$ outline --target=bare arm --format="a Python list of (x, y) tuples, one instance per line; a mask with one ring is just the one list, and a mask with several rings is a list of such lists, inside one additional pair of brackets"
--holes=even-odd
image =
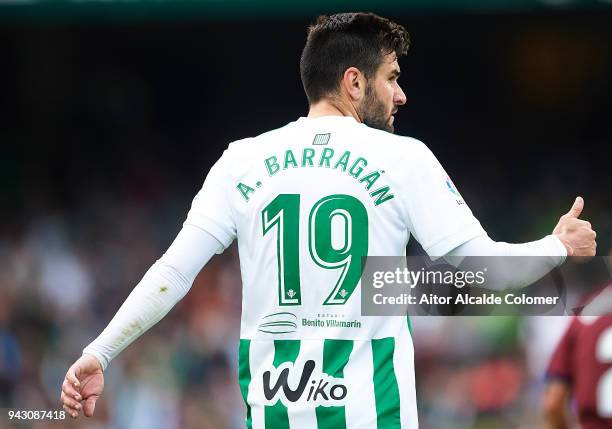
[(570, 387), (563, 381), (556, 380), (549, 383), (546, 388), (544, 393), (542, 406), (547, 429), (570, 429), (570, 424), (568, 406), (570, 395)]

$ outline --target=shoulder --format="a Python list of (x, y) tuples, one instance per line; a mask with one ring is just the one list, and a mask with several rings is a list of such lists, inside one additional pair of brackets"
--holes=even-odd
[(287, 128), (291, 123), (282, 127), (265, 132), (258, 135), (237, 140), (230, 142), (217, 163), (217, 164), (222, 165), (229, 174), (242, 174), (251, 166), (254, 159), (258, 159), (258, 155), (266, 151), (270, 144), (286, 140), (286, 136)]
[(237, 156), (246, 151), (249, 151), (253, 149), (252, 147), (254, 143), (255, 137), (249, 137), (238, 140), (229, 143), (223, 154), (223, 157), (228, 158), (233, 158)]
[(362, 125), (361, 124), (361, 129), (369, 141), (373, 141), (382, 145), (388, 145), (398, 149), (404, 150), (417, 151), (427, 149), (426, 145), (420, 140), (413, 137), (396, 134)]
[(426, 165), (430, 165), (437, 160), (433, 153), (424, 142), (414, 137), (395, 134), (365, 126), (363, 126), (364, 134), (364, 139), (368, 145), (387, 157), (391, 156), (398, 162), (418, 168)]
[(292, 123), (283, 126), (269, 131), (264, 132), (258, 135), (237, 140), (230, 143), (222, 156), (233, 159), (238, 158), (245, 158), (250, 156), (255, 152), (261, 151), (265, 145), (284, 139)]

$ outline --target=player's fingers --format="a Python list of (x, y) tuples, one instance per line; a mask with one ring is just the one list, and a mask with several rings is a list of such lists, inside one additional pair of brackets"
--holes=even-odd
[(66, 375), (66, 378), (69, 382), (71, 384), (76, 388), (78, 389), (80, 385), (78, 378), (76, 373), (77, 369), (75, 365), (72, 365), (69, 369)]
[(62, 392), (61, 397), (61, 402), (66, 406), (78, 412), (81, 408), (81, 404), (69, 396)]
[(93, 395), (89, 397), (86, 399), (83, 409), (85, 416), (90, 417), (92, 417), (94, 413), (95, 407), (96, 402), (99, 397), (99, 395)]
[(80, 395), (77, 391), (67, 379), (65, 379), (62, 385), (62, 392), (66, 394), (68, 396), (73, 398), (78, 401), (82, 400)]
[(580, 229), (584, 229), (591, 230), (592, 226), (590, 222), (580, 219), (572, 217), (571, 218), (567, 213), (564, 217), (564, 222), (566, 230), (571, 231), (579, 230)]
[(565, 216), (568, 217), (574, 218), (578, 218), (582, 212), (582, 211), (584, 207), (584, 202), (583, 198), (579, 196), (580, 197), (577, 197), (571, 208)]
[(71, 418), (76, 419), (78, 416), (78, 412), (70, 408), (65, 405), (63, 405), (63, 408), (66, 412)]

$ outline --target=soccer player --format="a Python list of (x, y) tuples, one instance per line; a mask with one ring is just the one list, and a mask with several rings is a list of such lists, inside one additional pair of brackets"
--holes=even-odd
[(602, 290), (583, 311), (587, 316), (575, 316), (558, 344), (547, 369), (548, 384), (545, 391), (543, 405), (548, 429), (566, 429), (571, 428), (569, 404), (572, 398), (576, 417), (581, 429), (612, 429), (612, 284)]
[[(243, 286), (242, 314), (239, 351), (239, 382), (247, 410), (246, 425), (250, 428), (414, 428), (418, 427), (411, 335), (406, 317), (365, 317), (361, 315), (361, 256), (403, 256), (411, 234), (431, 257), (460, 258), (470, 255), (544, 255), (559, 265), (567, 255), (594, 255), (596, 237), (588, 222), (578, 219), (584, 203), (579, 197), (569, 212), (561, 218), (551, 235), (530, 243), (512, 244), (491, 241), (435, 157), (423, 143), (411, 138), (394, 135), (394, 114), (407, 100), (398, 83), (400, 57), (407, 52), (410, 37), (402, 26), (371, 13), (347, 13), (320, 17), (310, 28), (299, 66), (310, 108), (307, 116), (256, 137), (232, 143), (210, 171), (187, 216), (181, 231), (165, 254), (147, 272), (100, 336), (84, 349), (83, 355), (68, 369), (60, 398), (70, 416), (91, 415), (103, 387), (103, 371), (117, 354), (160, 319), (187, 293), (196, 275), (215, 253), (220, 253), (237, 238)], [(521, 266), (512, 270), (519, 280), (534, 281), (533, 273)]]

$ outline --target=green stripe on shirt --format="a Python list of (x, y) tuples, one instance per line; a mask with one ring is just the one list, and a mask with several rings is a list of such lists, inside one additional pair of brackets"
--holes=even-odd
[(242, 396), (247, 408), (246, 423), (246, 428), (251, 429), (252, 427), (251, 408), (247, 401), (248, 393), (248, 387), (251, 381), (250, 362), (249, 363), (250, 353), (250, 340), (240, 339), (239, 348), (239, 367), (238, 372), (239, 380), (239, 384)]
[(391, 338), (375, 339), (371, 340), (374, 370), (373, 380), (374, 384), (375, 401), (377, 416), (377, 429), (384, 429), (401, 428), (399, 392), (398, 385), (394, 370), (393, 359), (395, 343), (395, 338)]
[[(353, 346), (353, 340), (325, 340), (323, 352), (323, 372), (335, 378), (344, 378), (343, 371), (349, 359)], [(330, 407), (318, 406), (316, 409), (317, 425), (318, 429), (346, 429), (345, 406)]]
[[(286, 362), (290, 362), (295, 363), (300, 349), (300, 340), (274, 340), (274, 345), (275, 351), (273, 365), (277, 367)], [(273, 406), (265, 406), (265, 429), (289, 429), (289, 421), (287, 409), (279, 399)]]

